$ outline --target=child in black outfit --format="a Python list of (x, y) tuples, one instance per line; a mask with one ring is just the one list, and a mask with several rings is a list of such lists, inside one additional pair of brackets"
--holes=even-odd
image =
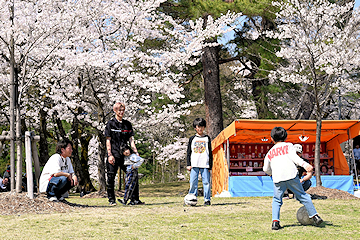
[(121, 151), (124, 156), (124, 164), (126, 167), (126, 182), (124, 198), (122, 199), (118, 199), (118, 200), (121, 204), (126, 205), (129, 199), (130, 199), (129, 205), (140, 205), (145, 204), (145, 203), (139, 200), (139, 192), (138, 173), (138, 169), (144, 161), (144, 159), (137, 155), (133, 153), (131, 148), (127, 145), (123, 147)]

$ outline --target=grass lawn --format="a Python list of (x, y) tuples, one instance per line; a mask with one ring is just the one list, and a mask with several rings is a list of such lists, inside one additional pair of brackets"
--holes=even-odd
[(285, 200), (281, 210), (281, 223), (284, 228), (278, 231), (271, 231), (271, 197), (221, 198), (212, 198), (212, 206), (206, 207), (202, 206), (203, 202), (202, 196), (198, 198), (199, 202), (196, 207), (183, 207), (183, 199), (188, 187), (188, 183), (171, 183), (140, 186), (140, 191), (141, 200), (146, 202), (146, 205), (138, 206), (124, 206), (108, 207), (106, 198), (81, 198), (77, 195), (70, 196), (68, 202), (98, 206), (91, 208), (80, 208), (68, 213), (42, 214), (31, 214), (8, 216), (0, 216), (2, 228), (1, 239), (318, 239), (360, 239), (360, 200), (313, 200), (314, 204), (321, 216), (325, 222), (320, 227), (300, 225), (296, 219), (296, 210), (303, 205), (293, 199)]

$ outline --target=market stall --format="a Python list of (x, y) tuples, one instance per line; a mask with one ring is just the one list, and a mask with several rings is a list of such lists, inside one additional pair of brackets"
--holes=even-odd
[[(287, 141), (303, 145), (303, 157), (313, 164), (314, 163), (316, 132), (316, 120), (243, 120), (237, 120), (232, 123), (225, 129), (212, 141), (212, 145), (214, 161), (212, 173), (212, 195), (220, 194), (225, 190), (230, 192), (231, 196), (272, 196), (272, 181), (262, 170), (264, 156), (273, 144), (270, 137), (271, 130), (276, 126), (280, 126), (286, 129), (288, 133)], [(322, 120), (320, 156), (321, 165), (326, 165), (330, 169), (326, 176), (322, 177), (322, 185), (325, 187), (341, 189), (353, 193), (352, 180), (352, 176), (349, 176), (349, 168), (347, 162), (340, 145), (341, 143), (360, 135), (360, 121), (356, 120)]]

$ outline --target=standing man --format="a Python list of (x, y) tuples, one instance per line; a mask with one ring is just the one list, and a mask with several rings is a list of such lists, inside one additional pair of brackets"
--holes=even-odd
[(72, 188), (78, 184), (78, 180), (74, 172), (72, 164), (70, 158), (69, 158), (72, 154), (72, 142), (67, 139), (59, 141), (56, 146), (56, 153), (49, 158), (43, 169), (42, 173), (40, 177), (40, 192), (46, 192), (49, 200), (55, 202), (64, 200), (63, 199), (62, 195)]
[(126, 167), (124, 164), (124, 157), (121, 151), (122, 147), (129, 144), (131, 147), (134, 153), (138, 155), (134, 140), (134, 134), (133, 130), (132, 125), (129, 121), (123, 119), (124, 114), (125, 110), (125, 103), (118, 102), (113, 105), (113, 110), (115, 114), (115, 117), (108, 121), (105, 129), (106, 145), (108, 158), (106, 163), (107, 173), (107, 190), (109, 202), (109, 206), (116, 206), (114, 187), (115, 183), (115, 178), (117, 171), (119, 167), (126, 173)]

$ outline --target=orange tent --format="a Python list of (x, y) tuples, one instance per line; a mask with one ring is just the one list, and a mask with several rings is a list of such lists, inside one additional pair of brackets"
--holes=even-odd
[[(228, 190), (229, 166), (225, 154), (225, 144), (227, 141), (232, 142), (255, 143), (271, 143), (270, 132), (275, 126), (280, 126), (287, 130), (288, 136), (287, 141), (294, 143), (304, 143), (305, 138), (307, 143), (315, 143), (316, 137), (316, 120), (251, 120), (241, 119), (233, 122), (226, 128), (212, 141), (212, 145), (214, 161), (212, 172), (212, 195), (220, 193), (224, 190)], [(334, 168), (337, 175), (349, 175), (349, 168), (345, 157), (340, 146), (341, 143), (360, 135), (360, 121), (356, 120), (322, 120), (321, 141), (326, 143), (327, 148), (333, 156), (334, 160)]]

